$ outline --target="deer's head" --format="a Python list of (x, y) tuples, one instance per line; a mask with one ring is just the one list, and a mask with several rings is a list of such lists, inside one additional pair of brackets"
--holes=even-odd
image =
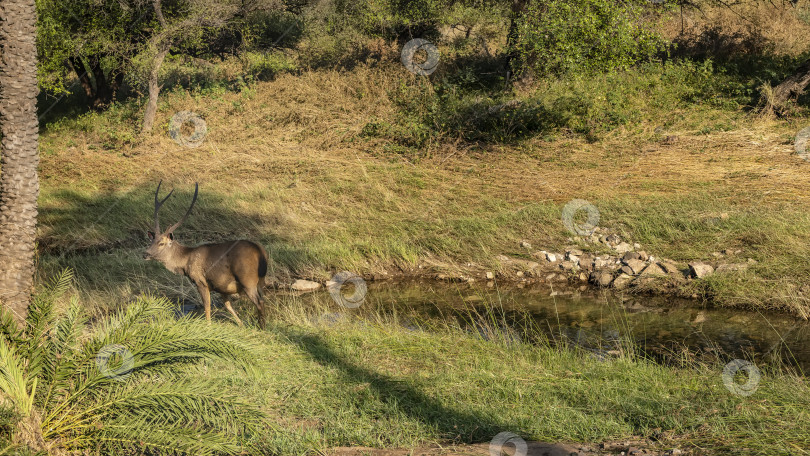
[(190, 207), (180, 221), (169, 227), (166, 231), (161, 233), (158, 218), (159, 209), (172, 194), (172, 189), (167, 196), (160, 201), (158, 196), (162, 180), (158, 185), (155, 195), (154, 224), (153, 231), (148, 231), (148, 236), (151, 241), (150, 245), (146, 250), (144, 254), (144, 259), (149, 260), (156, 260), (164, 262), (170, 257), (173, 250), (173, 231), (181, 225), (188, 217), (196, 201), (198, 193), (198, 184), (195, 182), (195, 192)]

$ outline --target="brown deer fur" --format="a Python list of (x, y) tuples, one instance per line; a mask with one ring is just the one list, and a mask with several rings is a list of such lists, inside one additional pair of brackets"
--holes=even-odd
[(211, 310), (210, 290), (216, 291), (225, 297), (225, 306), (239, 325), (243, 325), (227, 298), (235, 294), (244, 294), (253, 302), (257, 309), (257, 320), (262, 329), (265, 325), (265, 310), (261, 291), (264, 286), (267, 269), (267, 253), (261, 245), (245, 240), (240, 240), (200, 245), (196, 247), (187, 247), (174, 240), (172, 233), (189, 215), (197, 197), (198, 188), (195, 184), (195, 193), (191, 205), (183, 218), (164, 232), (160, 232), (158, 220), (158, 209), (171, 195), (172, 191), (162, 201), (158, 201), (159, 184), (155, 196), (155, 219), (154, 232), (150, 231), (149, 235), (152, 242), (145, 252), (144, 259), (160, 261), (167, 269), (177, 274), (184, 274), (195, 283), (201, 296), (205, 310), (206, 319), (210, 322)]

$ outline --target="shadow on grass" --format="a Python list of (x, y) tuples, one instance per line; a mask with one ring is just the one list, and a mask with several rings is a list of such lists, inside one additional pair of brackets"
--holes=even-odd
[(362, 367), (339, 355), (324, 339), (317, 335), (299, 333), (282, 327), (280, 332), (323, 367), (336, 368), (347, 382), (367, 385), (380, 402), (435, 430), (439, 438), (457, 443), (475, 443), (489, 441), (504, 430), (527, 436), (528, 431), (517, 423), (505, 423), (497, 422), (484, 414), (471, 411), (464, 411), (445, 404), (438, 398), (429, 396), (403, 380)]
[[(196, 291), (187, 280), (170, 272), (157, 262), (143, 260), (143, 254), (149, 243), (146, 232), (153, 227), (155, 181), (124, 192), (87, 192), (69, 188), (46, 192), (40, 197), (38, 246), (40, 273), (44, 278), (67, 267), (73, 269), (82, 292), (87, 293), (127, 290), (126, 294), (135, 295), (145, 292), (155, 292), (181, 302), (200, 299)], [(243, 208), (234, 197), (217, 193), (213, 186), (208, 188), (203, 183), (196, 203), (188, 219), (175, 231), (175, 240), (187, 246), (241, 239), (247, 239), (262, 244), (267, 250), (269, 258), (269, 282), (273, 281), (274, 274), (285, 274), (313, 260), (308, 253), (293, 245), (291, 241), (273, 233), (284, 221), (278, 216), (260, 214)], [(164, 183), (160, 191), (163, 198), (174, 186), (174, 193), (160, 210), (159, 218), (162, 231), (179, 220), (188, 208), (193, 196), (193, 185)]]

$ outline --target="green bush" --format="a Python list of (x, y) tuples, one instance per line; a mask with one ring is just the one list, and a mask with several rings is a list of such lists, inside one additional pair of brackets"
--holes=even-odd
[(516, 66), (522, 71), (529, 71), (541, 76), (577, 71), (593, 72), (627, 67), (639, 61), (653, 57), (664, 49), (665, 40), (643, 25), (642, 7), (638, 0), (632, 0), (626, 3), (609, 0), (551, 0), (544, 2), (531, 2), (518, 22), (513, 51), (517, 57)]

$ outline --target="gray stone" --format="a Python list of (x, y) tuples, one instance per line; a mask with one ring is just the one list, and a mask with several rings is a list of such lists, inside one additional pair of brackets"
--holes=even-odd
[(612, 285), (614, 288), (619, 290), (627, 288), (627, 287), (633, 279), (633, 276), (623, 273), (622, 273), (613, 280)]
[(614, 247), (614, 251), (615, 249), (617, 253), (624, 253), (628, 252), (632, 250), (632, 246), (629, 244), (625, 242), (621, 242)]
[(570, 261), (563, 261), (561, 264), (561, 268), (564, 270), (569, 271), (573, 270), (577, 268), (577, 266), (574, 262)]
[(592, 256), (585, 254), (579, 258), (579, 266), (584, 270), (590, 271), (593, 267), (593, 264), (594, 260)]
[(643, 277), (650, 276), (662, 276), (667, 275), (665, 271), (655, 263), (651, 263), (641, 271), (640, 275)]
[(569, 255), (579, 256), (583, 255), (584, 252), (582, 250), (576, 249), (569, 249), (565, 252)]
[(526, 240), (522, 240), (520, 243), (520, 246), (524, 248), (529, 250), (532, 248), (531, 244), (527, 241)]
[(590, 280), (596, 285), (603, 287), (608, 287), (613, 279), (612, 273), (605, 271), (595, 271), (590, 274)]
[(486, 272), (486, 278), (490, 280), (494, 279), (495, 277), (494, 273), (490, 271)]
[(714, 268), (710, 265), (705, 264), (701, 262), (693, 262), (688, 264), (690, 271), (691, 275), (696, 278), (702, 278), (706, 277), (710, 275), (714, 272)]
[(316, 290), (322, 287), (320, 283), (302, 279), (298, 279), (291, 285), (291, 289), (295, 291), (308, 292)]
[(622, 260), (624, 262), (631, 260), (635, 260), (642, 259), (640, 254), (638, 252), (634, 252), (630, 251), (632, 252), (627, 252), (623, 255)]
[(630, 268), (633, 274), (638, 274), (645, 268), (646, 264), (645, 262), (637, 259), (632, 259), (625, 262), (626, 266)]
[(557, 257), (555, 254), (551, 253), (547, 253), (546, 256), (547, 261), (551, 262), (555, 262), (557, 261)]
[(680, 270), (675, 263), (674, 263), (670, 261), (662, 261), (658, 263), (659, 265), (666, 273), (671, 274), (680, 274)]

